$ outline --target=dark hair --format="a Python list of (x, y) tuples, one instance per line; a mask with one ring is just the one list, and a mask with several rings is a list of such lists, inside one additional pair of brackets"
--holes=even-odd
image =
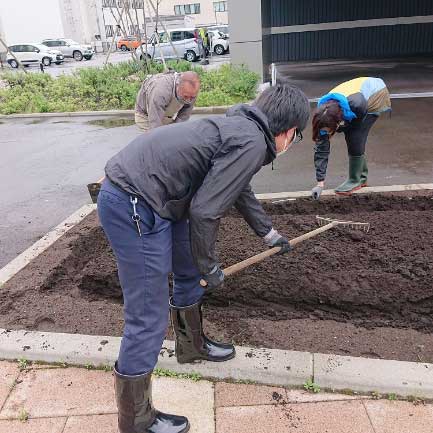
[(339, 104), (337, 100), (330, 100), (322, 105), (321, 105), (314, 110), (312, 122), (312, 137), (314, 142), (320, 140), (320, 130), (324, 128), (329, 128), (331, 136), (337, 129), (339, 124), (343, 119), (343, 113)]
[(268, 88), (257, 98), (253, 105), (257, 106), (267, 117), (270, 129), (273, 135), (276, 136), (287, 131), (292, 128), (295, 127), (302, 131), (306, 128), (310, 113), (310, 107), (309, 102), (305, 94), (296, 86), (285, 84), (279, 84), (279, 85)]

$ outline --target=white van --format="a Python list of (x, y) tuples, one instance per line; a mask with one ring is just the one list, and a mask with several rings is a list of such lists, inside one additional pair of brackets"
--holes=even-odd
[[(148, 48), (147, 53), (148, 58), (161, 59), (161, 50), (165, 60), (167, 59), (183, 58), (190, 62), (193, 62), (197, 60), (199, 56), (199, 48), (194, 28), (179, 28), (175, 29), (169, 29), (168, 33), (164, 32), (158, 32), (159, 42), (159, 47), (157, 43), (157, 35), (155, 34), (151, 36), (147, 48)], [(137, 50), (140, 54), (140, 59), (143, 60), (145, 53), (145, 44), (142, 44), (142, 47)], [(170, 42), (170, 38), (177, 52), (177, 56), (174, 52)]]

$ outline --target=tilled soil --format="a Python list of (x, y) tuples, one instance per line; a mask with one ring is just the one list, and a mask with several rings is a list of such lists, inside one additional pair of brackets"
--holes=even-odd
[[(207, 295), (205, 305), (206, 329), (212, 337), (229, 339), (239, 344), (286, 349), (427, 362), (433, 362), (433, 193), (403, 193), (383, 195), (360, 195), (352, 198), (324, 199), (319, 204), (305, 199), (264, 205), (278, 230), (291, 238), (316, 228), (315, 215), (368, 222), (372, 225), (369, 233), (338, 228), (299, 245), (290, 254), (269, 259), (227, 279), (223, 288)], [(105, 335), (122, 335), (122, 297), (113, 256), (98, 222), (94, 212), (0, 289), (0, 327)], [(232, 211), (222, 222), (217, 246), (222, 264), (227, 266), (265, 249), (262, 240), (255, 236), (240, 216)]]

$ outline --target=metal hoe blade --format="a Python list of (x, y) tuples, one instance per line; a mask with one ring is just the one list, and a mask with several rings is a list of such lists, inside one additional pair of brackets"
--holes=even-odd
[(357, 230), (361, 230), (367, 233), (369, 232), (370, 228), (370, 223), (360, 222), (349, 221), (339, 220), (317, 216), (316, 217), (317, 222), (320, 226), (324, 226), (332, 223), (336, 225), (347, 227), (351, 229)]

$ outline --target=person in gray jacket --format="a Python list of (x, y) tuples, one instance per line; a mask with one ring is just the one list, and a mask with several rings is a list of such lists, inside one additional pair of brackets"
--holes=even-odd
[[(180, 433), (190, 430), (187, 418), (162, 413), (154, 409), (151, 402), (151, 376), (166, 333), (170, 311), (176, 338), (176, 358), (181, 363), (199, 360), (224, 361), (236, 356), (232, 344), (213, 342), (203, 332), (201, 302), (204, 290), (199, 281), (205, 279), (207, 291), (216, 289), (224, 282), (224, 274), (218, 263), (215, 247), (220, 219), (234, 205), (254, 231), (270, 247), (281, 246), (280, 254), (290, 251), (289, 241), (276, 230), (251, 189), (250, 182), (254, 174), (300, 140), (309, 116), (308, 98), (297, 88), (286, 84), (266, 89), (252, 105), (238, 105), (229, 109), (225, 117), (212, 117), (157, 128), (139, 136), (108, 161), (105, 169), (106, 177), (98, 197), (98, 211), (101, 223), (115, 255), (123, 294), (125, 326), (118, 360), (115, 366), (115, 385), (120, 433)], [(173, 296), (169, 299), (168, 275), (172, 271), (174, 275)]]
[(164, 125), (175, 123), (183, 122), (189, 119), (192, 113), (200, 87), (200, 79), (198, 74), (192, 71), (188, 71), (183, 73), (171, 72), (163, 73), (150, 76), (144, 81), (136, 98), (135, 113), (135, 121), (138, 127), (142, 131), (146, 131)]

